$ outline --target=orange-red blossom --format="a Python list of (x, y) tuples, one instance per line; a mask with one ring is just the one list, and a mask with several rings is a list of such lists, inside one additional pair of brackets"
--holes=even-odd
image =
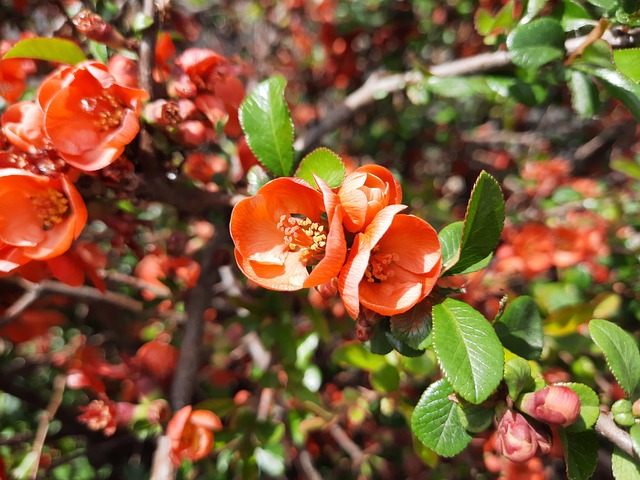
[(63, 67), (47, 77), (38, 90), (37, 101), (44, 115), (43, 119), (44, 133), (65, 161), (77, 168), (86, 171), (95, 171), (112, 163), (123, 153), (125, 146), (133, 140), (139, 131), (139, 116), (142, 104), (149, 96), (145, 90), (119, 85), (106, 66), (97, 62), (88, 61), (75, 66)]
[[(306, 181), (297, 178), (283, 177), (268, 182), (252, 197), (243, 200), (236, 205), (231, 216), (230, 230), (235, 246), (236, 261), (245, 275), (259, 285), (272, 290), (291, 291), (322, 284), (337, 276), (346, 256), (346, 243), (341, 223), (341, 214), (332, 215), (328, 222), (323, 220), (324, 207), (322, 194), (310, 186)], [(307, 269), (315, 265), (310, 274)]]
[[(437, 233), (427, 222), (412, 215), (397, 214), (407, 207), (400, 205), (401, 193), (399, 184), (385, 167), (371, 165), (358, 169), (347, 177), (339, 189), (331, 189), (321, 179), (316, 178), (320, 192), (301, 179), (285, 177), (276, 179), (263, 186), (255, 196), (241, 201), (234, 209), (231, 219), (231, 234), (235, 244), (236, 261), (245, 275), (259, 285), (272, 290), (296, 290), (307, 287), (319, 286), (338, 279), (338, 289), (348, 313), (354, 318), (358, 317), (361, 305), (382, 315), (396, 315), (409, 310), (429, 294), (437, 281), (441, 266), (441, 251)], [(347, 238), (353, 239), (347, 259)]]
[(213, 432), (222, 429), (222, 424), (218, 416), (211, 412), (206, 410), (192, 410), (192, 406), (188, 405), (179, 410), (169, 422), (166, 433), (171, 441), (171, 446), (170, 457), (175, 466), (179, 466), (184, 459), (188, 459), (192, 461), (196, 461), (206, 456), (210, 451), (214, 440), (214, 436)]
[(65, 253), (83, 229), (87, 219), (86, 207), (79, 193), (65, 175), (58, 178), (37, 175), (20, 169), (6, 168), (0, 170), (0, 273), (9, 272), (33, 260), (49, 260)]

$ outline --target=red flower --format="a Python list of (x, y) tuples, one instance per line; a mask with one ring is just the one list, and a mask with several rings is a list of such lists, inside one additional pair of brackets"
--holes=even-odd
[(34, 102), (28, 102), (24, 101), (11, 105), (2, 116), (2, 127), (7, 139), (15, 146), (27, 153), (36, 154), (46, 146), (46, 139), (43, 132), (44, 120), (44, 116), (39, 106)]
[(26, 76), (36, 70), (35, 62), (32, 60), (17, 58), (2, 59), (2, 56), (11, 48), (11, 44), (7, 41), (0, 41), (0, 97), (4, 99), (7, 103), (12, 103), (18, 100), (26, 89)]
[(102, 431), (105, 436), (110, 436), (114, 434), (117, 428), (116, 417), (117, 413), (116, 408), (116, 403), (110, 400), (92, 400), (88, 405), (79, 407), (82, 413), (78, 416), (78, 420), (87, 426), (91, 431)]
[(412, 215), (395, 215), (406, 206), (402, 205), (391, 205), (382, 209), (368, 226), (364, 232), (356, 235), (348, 260), (340, 272), (339, 283), (339, 290), (347, 312), (355, 319), (359, 314), (360, 304), (382, 315), (394, 315), (405, 312), (422, 300), (430, 293), (439, 276), (441, 264), (441, 249), (437, 234), (427, 222)]
[(45, 79), (38, 92), (37, 100), (44, 113), (44, 129), (52, 144), (66, 161), (81, 170), (92, 171), (105, 167), (115, 161), (124, 152), (124, 147), (134, 139), (139, 130), (139, 117), (142, 101), (148, 99), (148, 93), (144, 90), (126, 87), (118, 84), (105, 65), (88, 61), (74, 67), (63, 67)]
[(373, 219), (380, 210), (389, 205), (398, 204), (402, 201), (402, 192), (399, 184), (390, 171), (383, 167), (376, 165), (366, 165), (357, 169), (346, 177), (337, 194), (344, 214), (343, 223), (346, 229), (351, 232), (362, 232)]
[(172, 462), (178, 467), (185, 458), (194, 461), (202, 459), (209, 453), (213, 444), (214, 436), (213, 432), (222, 429), (222, 424), (218, 416), (211, 412), (206, 410), (198, 410), (192, 411), (192, 406), (188, 405), (179, 410), (169, 422), (166, 433), (171, 440), (172, 446), (170, 454)]
[(0, 329), (0, 336), (8, 338), (14, 343), (21, 343), (46, 334), (51, 327), (65, 323), (65, 316), (59, 312), (54, 310), (27, 310), (11, 323)]
[(143, 372), (147, 373), (157, 380), (159, 384), (165, 386), (170, 381), (174, 374), (178, 358), (179, 353), (177, 348), (169, 344), (155, 340), (146, 343), (139, 348), (133, 360)]
[[(262, 187), (255, 196), (243, 200), (236, 205), (231, 216), (230, 229), (235, 245), (235, 254), (238, 265), (247, 277), (261, 286), (274, 290), (288, 291), (320, 285), (338, 274), (346, 256), (346, 243), (342, 226), (342, 215), (338, 209), (325, 209), (322, 195), (302, 179), (283, 177), (271, 181)], [(330, 212), (327, 223), (323, 221), (322, 215), (326, 211)], [(310, 274), (308, 268), (316, 265)]]
[(66, 176), (55, 178), (36, 175), (23, 170), (7, 168), (0, 170), (0, 272), (8, 272), (32, 260), (49, 260), (66, 252), (72, 243), (80, 234), (87, 220), (87, 212), (82, 198)]

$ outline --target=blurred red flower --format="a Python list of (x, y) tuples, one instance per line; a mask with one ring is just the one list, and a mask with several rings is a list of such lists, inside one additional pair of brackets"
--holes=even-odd
[(179, 410), (169, 422), (166, 433), (171, 440), (172, 446), (170, 454), (172, 461), (178, 467), (185, 458), (194, 461), (202, 459), (209, 453), (212, 447), (214, 439), (213, 432), (222, 429), (222, 424), (218, 416), (211, 412), (206, 410), (192, 410), (192, 406), (188, 405)]

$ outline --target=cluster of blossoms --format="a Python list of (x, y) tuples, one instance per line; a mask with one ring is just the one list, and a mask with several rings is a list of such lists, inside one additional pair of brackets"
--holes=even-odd
[(106, 66), (97, 62), (88, 61), (75, 66), (63, 66), (46, 77), (39, 87), (34, 101), (23, 101), (10, 105), (2, 116), (0, 140), (0, 273), (10, 273), (34, 260), (46, 262), (53, 274), (65, 275), (69, 263), (61, 258), (80, 234), (87, 220), (87, 211), (83, 200), (74, 185), (79, 172), (92, 172), (110, 165), (121, 156), (126, 145), (134, 139), (140, 128), (138, 119), (143, 103), (148, 97), (147, 91), (121, 85)]
[(441, 270), (441, 249), (436, 231), (425, 221), (412, 215), (399, 213), (407, 207), (401, 204), (402, 194), (400, 184), (386, 168), (375, 165), (365, 165), (348, 174), (340, 186), (332, 189), (322, 179), (315, 177), (318, 189), (298, 178), (282, 177), (271, 181), (258, 190), (257, 195), (240, 201), (232, 211), (230, 230), (235, 246), (235, 257), (240, 268), (248, 278), (263, 287), (274, 290), (291, 291), (314, 286), (326, 297), (339, 293), (348, 313), (355, 319), (366, 309), (384, 316), (396, 315), (407, 311), (424, 299), (433, 289)]

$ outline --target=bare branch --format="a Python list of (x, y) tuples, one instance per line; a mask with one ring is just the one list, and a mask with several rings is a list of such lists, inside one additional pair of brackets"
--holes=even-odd
[(640, 457), (635, 453), (630, 435), (625, 431), (619, 428), (608, 413), (601, 411), (595, 426), (595, 431), (601, 436), (608, 440), (632, 458), (637, 460)]
[(66, 382), (66, 377), (63, 375), (59, 375), (54, 378), (52, 394), (49, 402), (45, 411), (41, 414), (32, 450), (35, 455), (35, 459), (33, 463), (33, 467), (31, 472), (29, 478), (34, 480), (37, 478), (41, 454), (47, 434), (50, 422), (54, 417), (61, 403)]

